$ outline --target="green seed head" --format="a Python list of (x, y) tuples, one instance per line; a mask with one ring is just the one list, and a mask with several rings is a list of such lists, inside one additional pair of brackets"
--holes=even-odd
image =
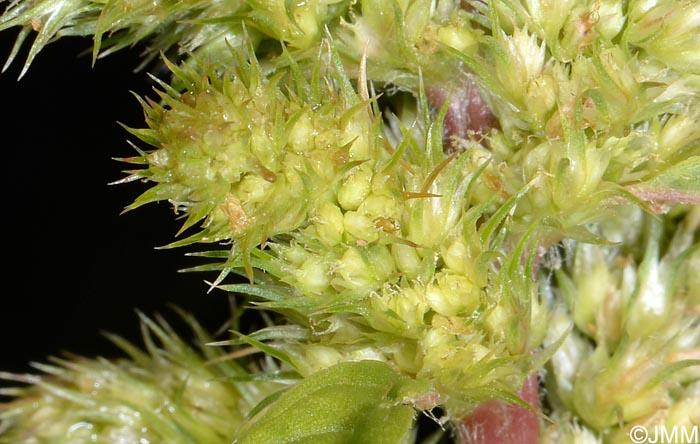
[[(191, 324), (202, 340), (201, 349), (192, 348), (176, 335), (164, 321), (157, 323), (143, 316), (142, 320), (148, 351), (142, 351), (117, 336), (112, 338), (130, 357), (112, 361), (103, 358), (91, 359), (73, 356), (68, 359), (55, 359), (52, 365), (36, 364), (43, 376), (24, 376), (2, 375), (31, 385), (16, 390), (19, 399), (0, 406), (0, 416), (3, 426), (0, 443), (20, 443), (49, 442), (58, 444), (104, 442), (143, 442), (184, 444), (193, 442), (228, 443), (248, 413), (264, 396), (276, 388), (272, 384), (244, 382), (232, 384), (224, 379), (234, 376), (245, 377), (247, 371), (233, 360), (222, 360), (223, 349), (208, 348), (203, 343), (211, 341), (196, 324)], [(161, 342), (157, 345), (152, 335)]]
[[(621, 434), (635, 424), (663, 421), (674, 405), (684, 399), (682, 387), (697, 376), (700, 369), (700, 354), (697, 346), (700, 333), (698, 327), (700, 318), (694, 303), (689, 298), (683, 280), (677, 280), (676, 270), (685, 270), (696, 267), (694, 259), (696, 247), (687, 235), (687, 229), (696, 230), (695, 222), (697, 209), (692, 209), (676, 227), (676, 233), (662, 252), (663, 226), (661, 221), (652, 217), (644, 217), (644, 229), (636, 233), (647, 240), (643, 249), (633, 242), (614, 246), (579, 245), (573, 260), (573, 278), (563, 278), (562, 284), (578, 327), (554, 355), (551, 362), (553, 393), (597, 432)], [(692, 416), (680, 407), (684, 416), (682, 422)], [(563, 323), (567, 318), (559, 311), (558, 317)], [(590, 336), (592, 343), (584, 339), (584, 335)], [(611, 225), (611, 235), (616, 229)]]

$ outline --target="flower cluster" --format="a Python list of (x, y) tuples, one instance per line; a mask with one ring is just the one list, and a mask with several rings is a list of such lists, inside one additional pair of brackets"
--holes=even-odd
[[(650, 216), (643, 216), (639, 209), (628, 209), (620, 216), (629, 223), (622, 225), (621, 220), (603, 227), (606, 237), (619, 240), (620, 245), (610, 246), (578, 244), (567, 266), (556, 273), (565, 302), (557, 312), (552, 323), (554, 340), (572, 317), (577, 327), (567, 338), (550, 362), (550, 395), (575, 413), (578, 418), (591, 429), (614, 442), (624, 442), (628, 437), (630, 428), (641, 424), (648, 427), (662, 422), (667, 427), (692, 427), (698, 399), (696, 395), (700, 358), (700, 320), (698, 316), (698, 290), (695, 276), (700, 252), (697, 245), (697, 234), (700, 227), (700, 211), (695, 207), (676, 216), (675, 232), (671, 239), (663, 240), (662, 223)], [(626, 243), (624, 238), (645, 239), (644, 245)]]
[[(206, 405), (195, 407), (232, 418), (223, 435), (253, 443), (285, 432), (301, 440), (327, 432), (332, 443), (348, 442), (354, 428), (325, 416), (317, 424), (334, 424), (336, 432), (318, 430), (293, 414), (283, 421), (285, 406), (313, 401), (337, 408), (341, 419), (355, 415), (327, 393), (344, 377), (357, 378), (347, 384), (376, 398), (377, 418), (396, 416), (395, 436), (408, 443), (412, 435), (404, 431), (407, 405), (424, 412), (440, 407), (463, 443), (482, 440), (471, 414), (487, 422), (489, 407), (538, 425), (538, 397), (525, 394), (540, 379), (547, 389), (542, 411), (552, 419), (541, 433), (543, 442), (623, 442), (635, 424), (689, 425), (696, 421), (700, 358), (700, 211), (700, 85), (698, 4), (691, 1), (390, 1), (230, 2), (166, 3), (25, 0), (14, 3), (0, 20), (0, 29), (21, 24), (20, 44), (34, 22), (38, 35), (27, 62), (51, 37), (67, 33), (95, 35), (95, 55), (106, 46), (108, 52), (152, 35), (150, 51), (167, 51), (178, 41), (187, 52), (164, 59), (174, 78), (159, 82), (158, 100), (141, 99), (148, 127), (128, 130), (149, 147), (125, 161), (136, 166), (122, 182), (145, 180), (154, 184), (127, 209), (165, 200), (186, 217), (176, 246), (197, 243), (217, 244), (200, 255), (216, 261), (193, 269), (219, 272), (211, 287), (247, 297), (247, 302), (266, 313), (267, 327), (218, 343), (254, 347), (306, 380), (254, 407), (251, 398), (234, 408)], [(12, 416), (11, 428), (30, 430), (35, 421), (23, 412)], [(96, 373), (102, 362), (76, 364), (75, 378)], [(373, 430), (380, 423), (364, 416), (355, 427)], [(39, 383), (30, 393), (54, 390)], [(518, 410), (500, 409), (498, 402), (513, 404)], [(250, 379), (274, 377), (257, 371)]]
[(197, 350), (177, 336), (163, 319), (156, 321), (141, 315), (142, 327), (147, 350), (143, 351), (120, 337), (110, 336), (111, 340), (125, 352), (128, 358), (113, 361), (72, 356), (66, 359), (55, 359), (52, 364), (35, 364), (46, 376), (0, 374), (0, 377), (32, 385), (9, 392), (18, 399), (0, 406), (0, 419), (4, 426), (0, 431), (0, 443), (27, 444), (41, 442), (83, 444), (98, 442), (117, 443), (167, 442), (177, 444), (200, 442), (223, 444), (230, 442), (229, 438), (243, 422), (248, 411), (276, 388), (268, 383), (248, 382), (232, 385), (225, 379), (236, 377), (245, 379), (249, 371), (226, 357), (223, 349), (204, 346), (212, 339), (186, 314), (184, 318), (191, 326), (199, 342)]

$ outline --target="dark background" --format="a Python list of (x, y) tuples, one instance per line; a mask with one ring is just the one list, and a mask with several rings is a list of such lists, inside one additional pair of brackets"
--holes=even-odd
[[(139, 61), (139, 49), (127, 50), (101, 59), (91, 68), (90, 39), (64, 38), (43, 48), (22, 80), (17, 81), (28, 47), (0, 78), (2, 117), (0, 128), (2, 160), (2, 289), (0, 295), (0, 371), (26, 372), (30, 361), (45, 362), (48, 357), (67, 351), (88, 356), (100, 355), (113, 356), (118, 352), (99, 332), (114, 332), (140, 344), (139, 322), (135, 309), (150, 315), (160, 312), (178, 328), (178, 318), (167, 305), (172, 303), (195, 314), (209, 330), (217, 329), (229, 314), (227, 295), (217, 290), (208, 294), (204, 279), (213, 280), (213, 275), (176, 272), (182, 268), (202, 263), (184, 256), (185, 250), (156, 250), (173, 240), (179, 226), (168, 203), (153, 204), (122, 215), (121, 210), (148, 187), (140, 182), (121, 185), (107, 185), (125, 176), (121, 170), (127, 166), (111, 159), (135, 155), (127, 140), (137, 142), (117, 121), (133, 127), (144, 127), (142, 108), (130, 91), (155, 97), (147, 72), (133, 72)], [(16, 30), (0, 32), (0, 59), (3, 65), (14, 41)]]

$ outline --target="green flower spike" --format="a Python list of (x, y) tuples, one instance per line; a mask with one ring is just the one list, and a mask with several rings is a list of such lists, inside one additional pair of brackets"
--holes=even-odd
[(249, 377), (248, 371), (230, 359), (224, 359), (224, 349), (204, 346), (211, 340), (194, 321), (185, 315), (200, 343), (200, 349), (192, 348), (176, 335), (162, 319), (157, 322), (141, 316), (146, 352), (118, 337), (110, 335), (110, 339), (127, 353), (127, 358), (112, 361), (100, 358), (92, 359), (75, 356), (54, 359), (52, 364), (34, 364), (43, 376), (0, 374), (4, 378), (30, 385), (26, 387), (6, 390), (5, 394), (15, 396), (16, 400), (0, 406), (0, 442), (9, 444), (54, 443), (166, 443), (179, 444), (212, 443), (230, 443), (235, 432), (255, 405), (276, 387), (268, 383), (242, 382)]
[[(146, 169), (133, 171), (128, 180), (146, 178), (157, 184), (134, 203), (134, 207), (156, 200), (169, 200), (188, 215), (183, 230), (203, 220), (203, 231), (173, 245), (195, 242), (235, 241), (224, 263), (199, 268), (223, 270), (215, 286), (231, 271), (254, 277), (256, 286), (219, 284), (220, 288), (262, 298), (259, 306), (292, 315), (307, 332), (291, 340), (286, 330), (263, 335), (304, 377), (338, 362), (371, 359), (395, 363), (396, 369), (423, 382), (417, 399), (436, 393), (444, 398), (450, 415), (457, 418), (487, 398), (497, 398), (522, 403), (515, 394), (530, 373), (537, 370), (549, 352), (535, 353), (543, 340), (546, 310), (537, 296), (531, 253), (528, 268), (522, 273), (518, 265), (529, 249), (529, 236), (507, 258), (499, 259), (507, 217), (524, 193), (514, 196), (500, 208), (489, 203), (468, 210), (472, 189), (487, 162), (469, 150), (449, 156), (442, 152), (442, 127), (427, 120), (425, 101), (421, 109), (393, 119), (398, 132), (380, 133), (370, 101), (351, 89), (343, 71), (331, 65), (337, 56), (332, 49), (312, 71), (325, 74), (313, 83), (300, 82), (301, 68), (291, 63), (289, 69), (265, 74), (255, 60), (239, 63), (236, 73), (219, 77), (194, 78), (192, 68), (171, 66), (181, 84), (190, 85), (184, 94), (167, 87), (161, 98), (168, 107), (146, 102), (150, 129), (130, 131), (158, 148), (130, 162), (148, 164)], [(400, 129), (426, 124), (421, 140)], [(476, 220), (493, 212), (490, 222), (477, 227)], [(442, 231), (425, 231), (424, 226), (442, 226)], [(222, 258), (221, 251), (203, 254)]]
[[(165, 91), (160, 93), (163, 104), (143, 100), (149, 129), (129, 131), (157, 149), (126, 162), (148, 165), (146, 169), (132, 171), (128, 181), (144, 178), (157, 184), (138, 198), (128, 210), (153, 201), (170, 201), (178, 212), (188, 215), (181, 232), (202, 221), (202, 231), (174, 244), (236, 240), (231, 258), (245, 262), (248, 275), (253, 278), (249, 257), (253, 248), (278, 235), (296, 230), (306, 222), (338, 183), (338, 175), (369, 158), (369, 144), (375, 125), (358, 96), (346, 86), (347, 78), (325, 76), (329, 84), (317, 80), (311, 85), (297, 75), (296, 88), (292, 84), (294, 71), (286, 75), (286, 84), (294, 89), (287, 91), (279, 84), (285, 82), (285, 73), (268, 77), (254, 58), (249, 61), (241, 60), (235, 72), (219, 76), (212, 72), (202, 77), (193, 67), (169, 65), (180, 84), (187, 85), (187, 90), (180, 92), (164, 84)], [(344, 89), (334, 89), (333, 84), (341, 84)]]
[(12, 63), (27, 38), (35, 31), (36, 36), (29, 51), (20, 78), (24, 75), (31, 63), (44, 46), (57, 38), (65, 36), (94, 36), (93, 61), (123, 48), (133, 46), (146, 39), (150, 39), (149, 45), (145, 47), (143, 60), (140, 66), (144, 67), (158, 57), (161, 52), (182, 51), (194, 52), (199, 50), (210, 55), (213, 60), (218, 56), (230, 56), (227, 46), (242, 44), (243, 30), (241, 20), (218, 22), (205, 27), (200, 27), (200, 21), (222, 16), (230, 16), (241, 12), (246, 6), (241, 2), (221, 2), (113, 1), (69, 0), (56, 2), (51, 0), (29, 0), (10, 4), (0, 20), (0, 30), (21, 26), (16, 43), (5, 65), (4, 70)]
[[(700, 314), (697, 303), (697, 288), (689, 286), (685, 276), (699, 274), (698, 249), (693, 237), (697, 235), (700, 207), (694, 207), (681, 220), (662, 257), (661, 248), (663, 223), (651, 217), (644, 217), (636, 234), (646, 238), (646, 248), (640, 251), (635, 244), (622, 243), (619, 247), (578, 244), (573, 258), (571, 278), (562, 271), (557, 273), (578, 329), (570, 335), (553, 357), (550, 393), (574, 411), (585, 424), (615, 442), (623, 442), (631, 426), (642, 424), (650, 427), (669, 418), (668, 429), (675, 424), (691, 424), (695, 417), (691, 409), (680, 407), (691, 402), (683, 401), (700, 374)], [(607, 235), (621, 239), (635, 237), (633, 225), (621, 224), (607, 227)], [(630, 212), (625, 212), (622, 217), (629, 221)]]
[[(539, 369), (552, 350), (541, 350), (547, 309), (538, 296), (534, 273), (534, 255), (529, 253), (534, 229), (506, 257), (503, 236), (508, 216), (526, 190), (496, 209), (488, 224), (479, 225), (475, 222), (493, 207), (487, 204), (470, 208), (471, 191), (485, 165), (483, 159), (473, 156), (471, 150), (449, 156), (443, 153), (440, 121), (429, 125), (421, 141), (413, 138), (411, 132), (377, 135), (369, 159), (347, 171), (334, 193), (330, 190), (308, 224), (282, 237), (271, 237), (265, 251), (253, 250), (250, 255), (270, 274), (256, 281), (257, 285), (221, 284), (219, 289), (246, 293), (263, 299), (258, 306), (295, 314), (307, 333), (290, 341), (286, 331), (268, 337), (276, 350), (283, 351), (294, 368), (305, 376), (340, 362), (370, 359), (392, 363), (395, 369), (417, 380), (420, 389), (412, 395), (421, 410), (444, 405), (450, 418), (458, 418), (485, 400), (495, 398), (524, 405), (516, 394), (528, 376)], [(378, 143), (381, 139), (399, 141), (397, 146), (387, 149)], [(396, 117), (396, 129), (410, 125)], [(442, 231), (426, 231), (425, 226), (442, 226)], [(519, 267), (524, 256), (529, 259), (525, 271)], [(398, 154), (403, 154), (406, 163), (399, 161)], [(421, 115), (410, 112), (405, 116)]]

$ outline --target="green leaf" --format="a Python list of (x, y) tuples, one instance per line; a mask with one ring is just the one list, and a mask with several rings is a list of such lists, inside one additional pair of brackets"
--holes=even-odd
[(633, 194), (641, 199), (654, 202), (663, 201), (677, 203), (683, 203), (696, 204), (700, 203), (700, 156), (692, 156), (672, 166), (648, 181), (628, 187)]
[(311, 375), (283, 393), (276, 400), (253, 416), (241, 429), (235, 443), (242, 444), (395, 444), (408, 442), (413, 424), (414, 409), (394, 397), (398, 387), (408, 381), (384, 363), (377, 361), (362, 361), (341, 363)]

